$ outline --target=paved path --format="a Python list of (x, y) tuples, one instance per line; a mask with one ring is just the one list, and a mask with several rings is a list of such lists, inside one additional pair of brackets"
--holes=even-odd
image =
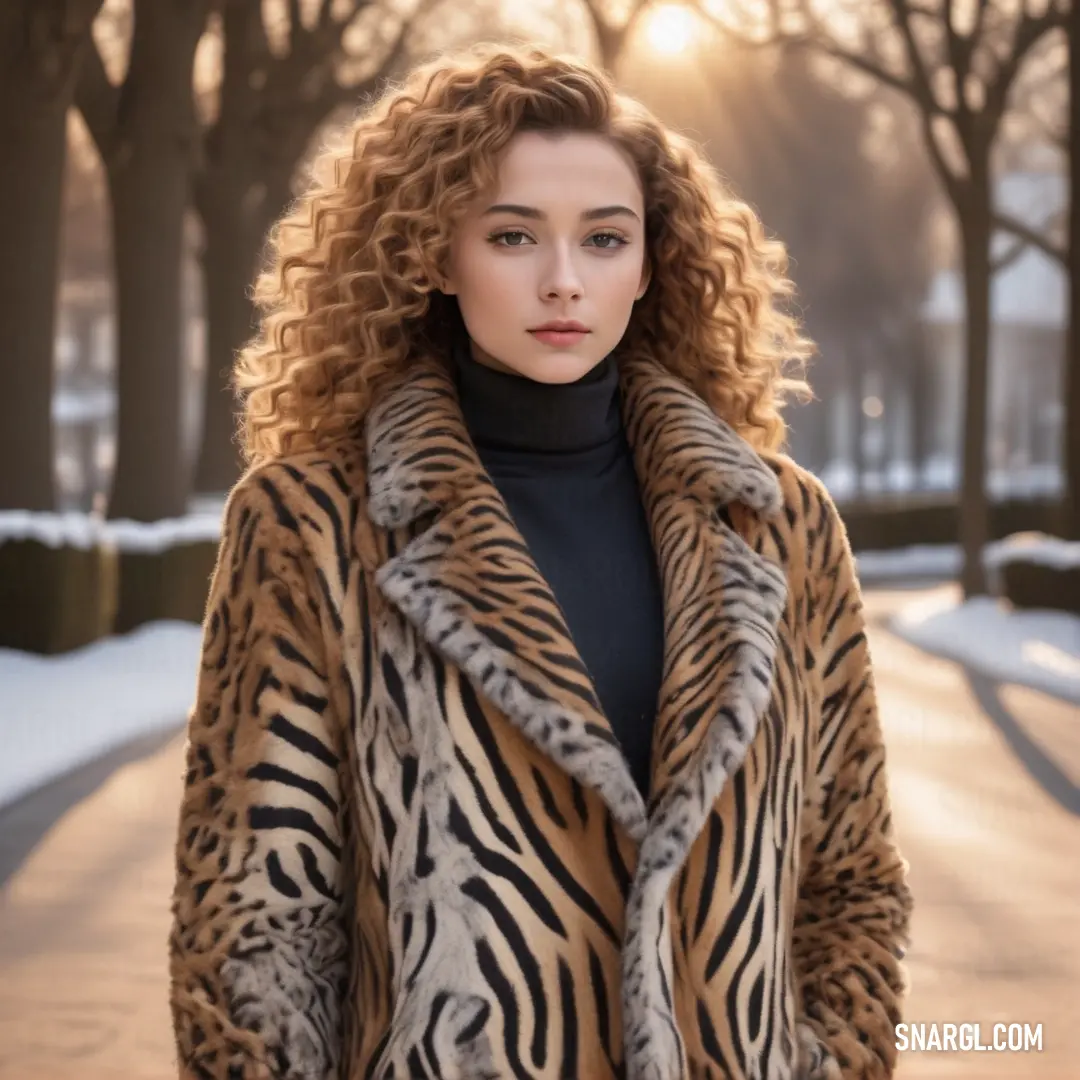
[[(875, 625), (872, 640), (889, 746), (895, 811), (917, 901), (908, 1019), (915, 1023), (980, 1022), (987, 1042), (994, 1022), (1042, 1023), (1043, 1053), (904, 1053), (897, 1080), (1078, 1080), (1080, 1068), (1080, 818), (1070, 812), (1015, 751), (1017, 729), (1073, 783), (1080, 782), (1080, 710), (1028, 691), (971, 681), (957, 665), (926, 656)], [(166, 996), (165, 948), (174, 821), (180, 788), (182, 735), (142, 744), (142, 757), (84, 770), (0, 816), (0, 1080), (175, 1080)], [(867, 594), (873, 618), (884, 618), (912, 593), (874, 591)]]

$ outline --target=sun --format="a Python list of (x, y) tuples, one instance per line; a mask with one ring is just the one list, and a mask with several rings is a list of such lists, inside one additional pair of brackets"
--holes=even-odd
[(647, 15), (644, 29), (648, 43), (655, 52), (667, 55), (676, 55), (685, 52), (693, 42), (698, 21), (695, 15), (689, 8), (677, 3), (664, 3), (652, 9)]

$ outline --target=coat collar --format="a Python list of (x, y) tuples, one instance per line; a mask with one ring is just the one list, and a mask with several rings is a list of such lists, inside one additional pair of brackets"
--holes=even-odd
[[(653, 361), (624, 358), (619, 361), (623, 415), (660, 568), (665, 610), (664, 672), (653, 744), (652, 792), (646, 808), (556, 602), (469, 438), (450, 372), (434, 358), (417, 364), (370, 410), (366, 427), (369, 520), (386, 529), (411, 527), (412, 538), (376, 571), (375, 584), (431, 644), (460, 668), (475, 686), (565, 771), (597, 792), (638, 847), (637, 867), (627, 904), (624, 950), (624, 1023), (628, 1076), (632, 1080), (663, 1062), (657, 1076), (681, 1075), (685, 1062), (671, 1003), (672, 959), (665, 906), (668, 890), (729, 777), (740, 768), (771, 698), (779, 622), (787, 600), (785, 572), (758, 553), (727, 521), (721, 509), (737, 502), (766, 519), (782, 511), (781, 485), (770, 466), (686, 385)], [(531, 634), (507, 634), (524, 596), (528, 599)]]
[[(385, 528), (405, 527), (425, 514), (461, 502), (491, 484), (467, 433), (455, 383), (447, 367), (433, 358), (419, 359), (370, 411), (366, 427), (368, 462), (368, 508), (370, 520)], [(639, 471), (647, 480), (655, 463), (665, 460), (667, 483), (680, 490), (683, 497), (700, 499), (706, 505), (720, 506), (737, 501), (769, 517), (778, 513), (782, 497), (777, 477), (755, 450), (681, 381), (653, 361), (622, 359), (619, 364), (624, 420)]]

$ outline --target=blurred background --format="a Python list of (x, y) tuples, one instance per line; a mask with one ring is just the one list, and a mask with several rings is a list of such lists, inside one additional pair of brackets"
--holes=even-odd
[(249, 291), (268, 228), (286, 206), (323, 136), (432, 51), (481, 39), (528, 40), (592, 58), (672, 126), (701, 142), (718, 171), (788, 247), (805, 326), (820, 348), (809, 372), (815, 400), (791, 408), (791, 455), (824, 479), (846, 519), (866, 594), (898, 823), (917, 903), (907, 1019), (913, 1024), (979, 1023), (988, 1045), (996, 1022), (1010, 1025), (1011, 1052), (903, 1051), (899, 1078), (1076, 1080), (1080, 1073), (1080, 381), (1077, 161), (1080, 14), (1070, 0), (207, 0), (4, 0), (0, 5), (0, 203), (12, 210), (0, 242), (0, 1078), (16, 1080), (163, 1080), (176, 1074), (167, 1007), (166, 935), (185, 714), (193, 693), (203, 609), (227, 492), (239, 473), (227, 369), (253, 327)]

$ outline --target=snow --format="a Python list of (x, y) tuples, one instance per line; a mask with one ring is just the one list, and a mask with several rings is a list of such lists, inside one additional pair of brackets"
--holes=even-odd
[(987, 559), (988, 565), (998, 567), (1012, 561), (1022, 561), (1062, 570), (1080, 568), (1080, 542), (1061, 539), (1036, 533), (1015, 534), (1007, 540), (991, 546)]
[(0, 757), (0, 806), (134, 738), (183, 724), (194, 698), (201, 640), (201, 628), (187, 623), (161, 622), (144, 626), (128, 635), (106, 639), (59, 657), (46, 657), (0, 648), (0, 678), (4, 753)]
[[(962, 567), (962, 553), (959, 545), (919, 545), (895, 550), (866, 551), (855, 553), (859, 577), (869, 581), (897, 578), (913, 579), (955, 577)], [(1023, 561), (1061, 569), (1080, 567), (1080, 542), (1070, 542), (1036, 533), (1022, 533), (988, 545), (984, 551), (984, 564), (991, 572), (1011, 561)]]
[(889, 627), (900, 637), (932, 653), (961, 663), (997, 681), (1027, 686), (1080, 705), (1080, 616), (1050, 611), (1011, 611), (1001, 602), (986, 596), (959, 603), (954, 586), (946, 586), (907, 606)]
[(169, 519), (151, 523), (117, 520), (108, 522), (105, 528), (106, 535), (114, 542), (119, 550), (131, 552), (160, 552), (172, 547), (193, 543), (216, 542), (220, 537), (222, 523), (220, 514), (201, 512), (188, 515), (182, 518)]
[(878, 580), (898, 578), (909, 579), (937, 579), (957, 576), (962, 564), (962, 554), (958, 545), (920, 545), (902, 549), (856, 552), (856, 565), (859, 578), (867, 580)]
[(111, 419), (115, 411), (115, 397), (113, 393), (104, 389), (88, 390), (62, 390), (55, 393), (52, 400), (51, 409), (53, 422), (59, 424), (72, 424), (98, 422)]
[[(960, 484), (960, 473), (957, 461), (944, 453), (930, 457), (920, 471), (907, 461), (890, 461), (883, 471), (865, 468), (860, 480), (854, 462), (843, 458), (833, 459), (818, 471), (819, 478), (836, 500), (854, 501), (862, 497), (893, 494), (956, 495)], [(986, 480), (988, 494), (993, 501), (1002, 501), (1059, 497), (1063, 490), (1064, 473), (1057, 463), (1038, 463), (1024, 466), (995, 467), (988, 470)]]
[(54, 548), (69, 547), (85, 549), (98, 544), (112, 545), (122, 551), (145, 552), (159, 552), (178, 545), (217, 541), (220, 537), (223, 509), (212, 499), (184, 517), (145, 523), (121, 519), (106, 521), (92, 515), (76, 512), (49, 513), (18, 510), (0, 511), (0, 542), (32, 539)]
[(89, 549), (102, 541), (102, 523), (93, 517), (80, 512), (47, 513), (22, 510), (0, 510), (0, 543), (27, 540), (34, 540), (53, 548), (68, 547), (79, 549)]

